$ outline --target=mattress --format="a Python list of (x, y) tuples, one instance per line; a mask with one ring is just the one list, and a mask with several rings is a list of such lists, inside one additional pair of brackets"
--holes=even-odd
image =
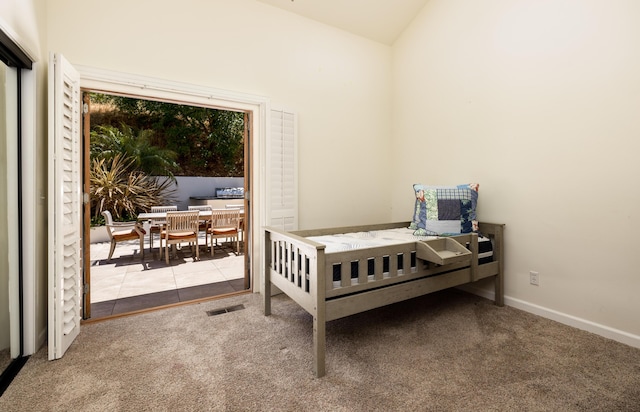
[(413, 230), (406, 228), (394, 228), (396, 229), (377, 230), (371, 231), (306, 237), (308, 239), (320, 243), (326, 246), (325, 253), (331, 253), (374, 247), (395, 245), (405, 243), (412, 243), (418, 241), (432, 239), (436, 239), (436, 236), (413, 236)]
[[(413, 229), (403, 228), (370, 231), (306, 237), (308, 239), (326, 246), (325, 250), (327, 254), (352, 250), (395, 245), (433, 239), (437, 239), (437, 236), (415, 236)], [(478, 263), (483, 264), (493, 261), (493, 246), (490, 238), (478, 234)], [(359, 275), (358, 262), (351, 262), (351, 268), (344, 268), (340, 265), (333, 265), (333, 280), (336, 287), (340, 284), (343, 269), (350, 271), (351, 283), (356, 284)], [(388, 272), (390, 256), (383, 259), (383, 272)], [(368, 263), (368, 276), (372, 276), (374, 263), (371, 259)], [(399, 271), (403, 271), (403, 260), (399, 257), (397, 263)], [(417, 265), (415, 254), (411, 255), (411, 268)]]

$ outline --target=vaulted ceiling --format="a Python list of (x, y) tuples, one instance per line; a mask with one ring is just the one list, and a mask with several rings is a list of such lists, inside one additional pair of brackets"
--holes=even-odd
[(259, 1), (317, 21), (370, 39), (384, 44), (391, 45), (429, 0), (257, 0)]

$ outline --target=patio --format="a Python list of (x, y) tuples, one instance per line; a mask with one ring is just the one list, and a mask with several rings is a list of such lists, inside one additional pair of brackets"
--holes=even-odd
[(213, 258), (206, 247), (203, 233), (200, 240), (200, 261), (194, 261), (189, 245), (184, 245), (177, 253), (177, 257), (171, 255), (170, 265), (159, 259), (158, 240), (154, 240), (154, 249), (150, 251), (148, 235), (145, 239), (144, 259), (140, 260), (139, 242), (136, 240), (118, 243), (112, 259), (107, 261), (110, 246), (109, 242), (91, 244), (90, 254), (91, 264), (91, 315), (92, 319), (198, 299), (238, 292), (244, 290), (244, 255), (235, 256), (233, 243), (218, 242)]

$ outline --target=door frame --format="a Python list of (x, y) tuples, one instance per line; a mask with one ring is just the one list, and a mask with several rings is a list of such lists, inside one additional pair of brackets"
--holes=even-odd
[[(166, 102), (248, 113), (249, 146), (245, 151), (246, 166), (245, 177), (250, 184), (245, 192), (245, 208), (248, 212), (249, 220), (245, 223), (252, 229), (245, 239), (247, 261), (244, 266), (249, 269), (249, 281), (252, 292), (259, 292), (264, 263), (262, 258), (264, 249), (260, 228), (266, 220), (266, 173), (260, 173), (266, 163), (267, 119), (270, 103), (266, 97), (228, 91), (210, 87), (177, 82), (76, 65), (76, 69), (80, 74), (80, 86), (82, 92), (94, 92), (119, 95), (130, 97), (157, 100)], [(90, 228), (85, 227), (85, 233)]]

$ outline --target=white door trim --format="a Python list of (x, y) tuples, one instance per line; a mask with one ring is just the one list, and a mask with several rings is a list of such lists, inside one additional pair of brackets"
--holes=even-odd
[(252, 112), (252, 125), (250, 181), (250, 211), (252, 232), (249, 245), (251, 256), (251, 283), (254, 292), (259, 292), (263, 270), (264, 243), (262, 233), (263, 222), (267, 221), (266, 214), (266, 183), (265, 168), (267, 121), (270, 105), (269, 99), (263, 96), (234, 92), (210, 87), (141, 76), (77, 65), (76, 68), (80, 74), (82, 89), (112, 94), (161, 100), (181, 104), (188, 104), (219, 109)]

